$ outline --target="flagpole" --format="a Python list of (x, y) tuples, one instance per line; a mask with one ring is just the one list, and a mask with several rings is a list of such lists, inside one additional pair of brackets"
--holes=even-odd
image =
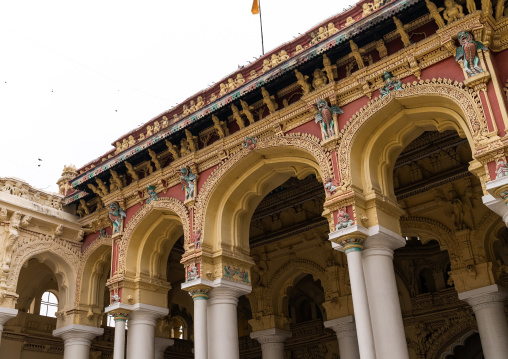
[(261, 5), (260, 1), (262, 0), (258, 0), (259, 11), (260, 19), (260, 25), (261, 35), (262, 51), (262, 55), (264, 55), (264, 46), (263, 31), (262, 22), (261, 9)]

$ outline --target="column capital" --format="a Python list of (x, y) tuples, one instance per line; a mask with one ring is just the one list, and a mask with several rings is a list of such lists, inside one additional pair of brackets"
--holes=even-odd
[(487, 308), (500, 305), (504, 305), (504, 301), (508, 296), (508, 291), (507, 289), (496, 284), (491, 285), (464, 292), (458, 293), (459, 299), (465, 301), (472, 307), (474, 312)]
[(361, 251), (363, 248), (363, 244), (367, 237), (369, 232), (367, 228), (359, 225), (352, 225), (352, 226), (345, 228), (337, 230), (329, 234), (329, 239), (332, 243), (332, 247), (337, 250), (346, 252), (346, 254), (353, 251)]
[(234, 304), (236, 305), (240, 296), (250, 293), (252, 291), (252, 287), (249, 285), (221, 278), (217, 279), (213, 282), (213, 289), (211, 292), (210, 298), (211, 304)]
[(406, 240), (400, 235), (386, 228), (379, 225), (376, 225), (368, 228), (368, 236), (364, 244), (364, 249), (378, 249), (385, 250), (387, 249), (392, 251), (398, 248), (405, 246)]
[(95, 337), (104, 334), (104, 328), (100, 328), (81, 325), (75, 324), (70, 325), (53, 330), (53, 336), (57, 337), (61, 337), (64, 341), (65, 346), (78, 344), (83, 345), (89, 346), (91, 342)]
[(203, 280), (200, 278), (198, 284), (194, 281), (185, 285), (183, 283), (181, 288), (189, 293), (193, 300), (206, 300), (209, 298), (209, 294), (212, 289), (213, 282), (207, 280)]
[(169, 309), (145, 304), (141, 303), (137, 303), (132, 306), (131, 312), (128, 317), (129, 322), (129, 326), (137, 324), (146, 324), (155, 327), (157, 319), (158, 319), (169, 314)]
[(292, 333), (288, 331), (276, 328), (272, 328), (270, 329), (253, 332), (249, 335), (252, 339), (256, 339), (260, 344), (279, 343), (284, 343), (288, 339), (292, 337)]
[(489, 194), (482, 197), (483, 204), (502, 218), (506, 226), (508, 227), (508, 206), (505, 202), (503, 197), (497, 197), (497, 198), (490, 194)]
[(347, 316), (323, 322), (325, 328), (330, 328), (336, 333), (338, 338), (351, 337), (357, 337), (356, 329), (356, 325), (353, 316)]

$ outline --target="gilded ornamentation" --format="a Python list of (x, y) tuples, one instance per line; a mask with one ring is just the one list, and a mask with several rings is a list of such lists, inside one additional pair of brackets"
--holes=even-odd
[(281, 50), (279, 54), (279, 58), (278, 62), (279, 64), (288, 60), (289, 59), (289, 55), (287, 54), (286, 50)]
[(479, 63), (480, 60), (477, 53), (478, 50), (482, 50), (489, 51), (480, 41), (474, 41), (472, 34), (466, 31), (462, 31), (458, 33), (458, 39), (461, 46), (457, 48), (456, 53), (455, 59), (457, 62), (462, 61), (464, 65), (464, 68), (469, 77), (484, 72)]
[(361, 69), (365, 67), (365, 65), (363, 60), (362, 53), (365, 51), (360, 50), (358, 46), (355, 44), (353, 40), (351, 40), (349, 41), (352, 54), (355, 59), (359, 69)]
[(226, 84), (222, 83), (221, 82), (220, 87), (219, 96), (224, 96), (227, 92), (228, 94), (228, 88)]
[(268, 108), (271, 115), (273, 113), (278, 109), (278, 105), (275, 100), (275, 96), (269, 94), (267, 90), (263, 87), (262, 86), (261, 90), (263, 98), (263, 101)]
[(262, 74), (263, 73), (265, 73), (271, 69), (270, 60), (266, 59), (263, 62)]
[(165, 116), (163, 116), (161, 126), (162, 129), (167, 128), (169, 124), (169, 121), (167, 117)]
[(404, 26), (400, 20), (396, 17), (394, 15), (393, 19), (397, 29), (396, 31), (400, 36), (403, 43), (405, 47), (407, 47), (411, 45), (410, 37), (409, 36), (405, 30)]
[(250, 124), (253, 124), (255, 121), (254, 117), (251, 111), (251, 110), (255, 109), (253, 107), (248, 105), (245, 101), (241, 100), (240, 99), (240, 103), (242, 108), (242, 112), (247, 118)]
[(225, 123), (222, 121), (220, 121), (218, 117), (214, 115), (212, 115), (212, 120), (214, 124), (213, 128), (214, 127), (219, 138), (224, 138), (226, 135), (224, 128)]
[(394, 78), (393, 74), (385, 71), (383, 75), (384, 84), (380, 89), (381, 97), (383, 97), (387, 96), (390, 92), (394, 91), (398, 91), (402, 90), (402, 84), (399, 79)]
[(448, 22), (446, 23), (449, 24), (464, 17), (463, 8), (462, 6), (458, 4), (453, 0), (445, 0), (444, 2), (445, 8), (443, 14), (444, 19)]
[(439, 8), (430, 0), (425, 0), (427, 8), (428, 8), (430, 14), (435, 21), (437, 25), (439, 28), (443, 28), (445, 25), (444, 21), (440, 13), (440, 12), (444, 10), (444, 8)]
[(332, 65), (330, 60), (326, 54), (323, 54), (323, 61), (324, 71), (326, 72), (328, 79), (329, 82), (333, 82), (334, 80), (334, 74), (336, 73), (336, 69), (337, 69), (336, 65)]
[(301, 88), (303, 92), (303, 95), (309, 94), (312, 89), (311, 85), (307, 82), (309, 76), (305, 75), (305, 77), (302, 73), (295, 69), (294, 71), (298, 81), (297, 81)]
[(165, 142), (166, 145), (169, 151), (169, 152), (173, 158), (174, 161), (180, 157), (178, 152), (178, 148), (177, 146), (172, 144), (169, 140), (166, 139)]
[(233, 115), (233, 117), (235, 120), (240, 130), (241, 129), (246, 128), (242, 118), (239, 110), (238, 107), (233, 104), (232, 103), (231, 108)]
[(333, 115), (337, 114), (341, 114), (344, 112), (337, 106), (329, 106), (325, 100), (318, 100), (317, 104), (317, 109), (318, 111), (315, 117), (315, 122), (321, 126), (322, 132), (325, 140), (336, 135), (335, 130), (335, 123)]
[(251, 70), (249, 75), (249, 79), (252, 80), (258, 77), (258, 75), (256, 71), (255, 70)]
[[(202, 96), (198, 96), (196, 104), (196, 110), (198, 110), (202, 108), (205, 104)], [(240, 73), (239, 75), (241, 76)]]
[(116, 201), (114, 202), (113, 202), (109, 205), (109, 209), (108, 216), (113, 226), (113, 234), (121, 233), (120, 232), (122, 228), (123, 222), (123, 221), (126, 216), (125, 212)]
[(131, 177), (133, 181), (137, 181), (139, 179), (138, 176), (133, 167), (129, 162), (125, 161), (124, 163), (126, 167), (127, 171), (127, 172)]
[(325, 86), (327, 83), (327, 77), (326, 77), (321, 69), (315, 69), (314, 73), (313, 74), (313, 80), (312, 84), (314, 88), (314, 89), (318, 89), (321, 87)]

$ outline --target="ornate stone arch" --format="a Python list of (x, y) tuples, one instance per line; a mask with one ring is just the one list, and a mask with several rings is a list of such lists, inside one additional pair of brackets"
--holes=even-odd
[[(83, 297), (91, 288), (89, 288), (85, 291), (83, 287), (83, 277), (85, 272), (85, 268), (92, 272), (96, 270), (95, 269), (96, 264), (104, 264), (107, 256), (111, 254), (111, 248), (112, 242), (111, 237), (108, 236), (97, 239), (88, 246), (82, 254), (77, 274), (76, 292), (75, 301), (75, 308), (79, 307), (81, 303), (80, 302)], [(94, 254), (98, 254), (98, 258), (94, 258), (96, 263), (90, 263), (90, 259)], [(110, 253), (105, 253), (105, 250), (101, 253), (97, 253), (100, 247), (104, 247)], [(93, 268), (87, 268), (91, 266)], [(87, 304), (92, 304), (90, 303), (84, 303)]]
[[(339, 172), (345, 188), (350, 188), (352, 177), (361, 178), (355, 171), (371, 171), (365, 166), (368, 166), (352, 156), (355, 144), (361, 133), (370, 139), (375, 137), (374, 129), (366, 127), (375, 117), (379, 119), (388, 116), (393, 116), (395, 110), (404, 115), (406, 113), (420, 120), (425, 112), (437, 114), (441, 113), (448, 120), (438, 121), (428, 121), (421, 126), (440, 130), (453, 129), (458, 131), (459, 135), (467, 137), (473, 153), (480, 142), (487, 140), (488, 127), (479, 95), (472, 90), (464, 87), (462, 83), (446, 79), (433, 79), (405, 84), (402, 91), (394, 91), (384, 98), (378, 97), (365, 106), (350, 119), (340, 133), (341, 142), (338, 152)], [(399, 133), (398, 137), (393, 144), (386, 144), (390, 151), (401, 149), (404, 141), (403, 134)], [(404, 134), (408, 139), (410, 130), (406, 129)], [(362, 143), (357, 145), (363, 148), (366, 144)], [(375, 132), (382, 131), (375, 127)], [(401, 124), (403, 119), (397, 119)], [(377, 165), (384, 166), (384, 162)], [(356, 169), (351, 169), (354, 164)]]
[(168, 211), (176, 215), (182, 223), (185, 243), (188, 244), (190, 241), (191, 232), (189, 212), (186, 206), (180, 201), (174, 198), (169, 197), (167, 198), (161, 198), (156, 201), (153, 201), (149, 204), (145, 204), (129, 221), (119, 244), (119, 258), (117, 274), (125, 274), (126, 270), (126, 261), (127, 251), (133, 234), (139, 226), (152, 211)]
[(325, 294), (330, 293), (334, 290), (329, 278), (325, 269), (318, 264), (312, 261), (304, 259), (294, 259), (287, 262), (277, 270), (267, 283), (267, 293), (266, 297), (270, 300), (270, 304), (275, 315), (283, 312), (283, 304), (284, 298), (287, 294), (289, 288), (294, 285), (296, 280), (303, 274), (311, 274), (314, 280), (320, 280), (322, 286)]
[[(230, 251), (235, 246), (248, 253), (248, 248), (236, 239), (245, 237), (244, 220), (248, 217), (247, 213), (256, 206), (255, 201), (259, 200), (272, 189), (286, 180), (291, 176), (302, 178), (310, 174), (314, 174), (319, 178), (333, 177), (332, 157), (330, 152), (322, 148), (319, 139), (313, 135), (295, 133), (258, 140), (255, 150), (241, 149), (236, 152), (214, 170), (203, 185), (196, 199), (194, 219), (194, 231), (200, 230), (205, 235), (202, 239), (202, 247), (213, 246), (218, 247), (227, 242), (231, 245)], [(225, 203), (234, 197), (236, 202), (228, 208)], [(230, 211), (229, 215), (223, 215), (221, 211), (227, 207)], [(226, 225), (220, 221), (224, 218), (231, 222)], [(212, 215), (219, 216), (213, 220), (208, 217)], [(232, 232), (221, 233), (222, 228)], [(235, 191), (240, 191), (240, 194), (231, 195)], [(212, 226), (215, 230), (210, 230), (208, 226)]]
[(14, 247), (12, 256), (11, 267), (6, 279), (6, 285), (9, 291), (15, 292), (20, 272), (25, 263), (32, 258), (36, 258), (41, 262), (48, 264), (58, 280), (59, 291), (61, 291), (59, 304), (62, 306), (61, 310), (74, 303), (75, 290), (77, 269), (81, 258), (80, 246), (51, 236), (40, 235), (24, 229), (20, 229), (20, 236)]
[(454, 342), (442, 351), (435, 359), (446, 359), (450, 354), (450, 356), (454, 354), (455, 347), (464, 346), (467, 340), (472, 336), (477, 333), (478, 333), (478, 331), (473, 329), (468, 330), (466, 329), (464, 334), (463, 334)]

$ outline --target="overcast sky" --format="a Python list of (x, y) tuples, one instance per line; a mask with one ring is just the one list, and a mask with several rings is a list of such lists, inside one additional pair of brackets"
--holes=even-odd
[[(110, 150), (113, 141), (235, 70), (261, 54), (259, 16), (250, 14), (252, 0), (197, 0), (193, 1), (159, 0), (132, 1), (128, 0), (75, 1), (5, 0), (0, 3), (0, 118), (1, 124), (0, 177), (18, 177), (38, 188), (57, 191), (56, 183), (65, 164), (73, 164), (80, 167)], [(319, 0), (263, 0), (261, 5), (266, 53), (340, 11), (357, 1)]]

